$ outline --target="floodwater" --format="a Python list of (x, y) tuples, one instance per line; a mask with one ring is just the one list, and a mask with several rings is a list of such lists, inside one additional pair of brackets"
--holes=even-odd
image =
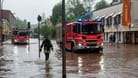
[(122, 44), (124, 45), (119, 45), (120, 48), (117, 47), (117, 45), (111, 46), (106, 44), (104, 47), (104, 52), (105, 53), (101, 54), (95, 52), (95, 53), (86, 52), (88, 53), (82, 52), (84, 53), (67, 53), (67, 72), (68, 78), (138, 78), (138, 73), (137, 75), (138, 69), (138, 48), (137, 50), (138, 45), (130, 45)]
[[(104, 45), (104, 50), (103, 54), (98, 53), (89, 51), (90, 52), (85, 51), (79, 52), (66, 52), (66, 74), (67, 78), (138, 78), (138, 73), (137, 75), (138, 69), (138, 45), (132, 45), (120, 44), (119, 47), (121, 48), (119, 48), (115, 45), (111, 46), (107, 44)], [(3, 47), (0, 48), (0, 78), (62, 78), (62, 55), (61, 51), (58, 47), (55, 41), (52, 41), (54, 48), (55, 49), (51, 52), (50, 57), (48, 62), (45, 62), (43, 52), (41, 52), (41, 56), (39, 59), (38, 54), (38, 40), (36, 39), (31, 39), (30, 41), (30, 45), (14, 45), (9, 42), (11, 41), (5, 41)]]

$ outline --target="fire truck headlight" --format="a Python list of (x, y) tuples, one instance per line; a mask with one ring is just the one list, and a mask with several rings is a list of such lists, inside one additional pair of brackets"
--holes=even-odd
[(29, 40), (26, 40), (26, 42), (29, 42)]
[(83, 44), (82, 43), (78, 43), (79, 48), (80, 47), (83, 47)]
[(14, 41), (15, 42), (17, 42), (16, 38)]
[(101, 46), (104, 46), (103, 42), (102, 41)]

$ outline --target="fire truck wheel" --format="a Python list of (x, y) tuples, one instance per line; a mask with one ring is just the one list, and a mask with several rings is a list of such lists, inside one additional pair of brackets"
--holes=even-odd
[(103, 54), (103, 48), (100, 48), (99, 51), (99, 53)]
[(71, 52), (74, 52), (74, 43), (72, 41), (71, 46)]

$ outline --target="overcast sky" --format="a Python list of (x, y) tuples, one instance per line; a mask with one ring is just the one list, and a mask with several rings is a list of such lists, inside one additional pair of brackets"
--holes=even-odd
[(46, 17), (48, 17), (52, 14), (52, 10), (53, 6), (59, 2), (61, 1), (59, 0), (4, 0), (3, 6), (3, 10), (4, 9), (12, 10), (10, 11), (16, 15), (14, 16), (16, 16), (22, 19), (22, 20), (27, 19), (25, 20), (29, 21), (34, 24), (37, 23), (37, 16), (38, 14), (42, 15), (40, 14), (45, 13)]
[[(38, 14), (42, 15), (42, 13), (46, 13), (45, 14), (47, 18), (52, 14), (52, 10), (53, 6), (61, 1), (62, 0), (4, 0), (3, 7), (3, 9), (11, 10), (11, 12), (15, 14), (16, 17), (18, 17), (23, 20), (26, 19), (26, 20), (31, 22), (32, 24), (36, 24), (37, 22), (37, 18)], [(112, 1), (110, 0), (105, 0), (108, 1)]]

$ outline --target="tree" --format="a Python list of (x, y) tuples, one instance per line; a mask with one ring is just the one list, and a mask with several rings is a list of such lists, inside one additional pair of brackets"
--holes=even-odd
[(85, 8), (87, 11), (91, 11), (93, 7), (94, 1), (95, 0), (83, 0), (83, 4)]
[(43, 37), (48, 36), (50, 38), (55, 38), (55, 32), (54, 34), (55, 30), (55, 26), (52, 25), (50, 21), (52, 21), (48, 18), (46, 18), (44, 13), (42, 13), (42, 18), (40, 28), (40, 33)]
[(71, 19), (72, 17), (72, 22), (75, 18), (77, 21), (77, 18), (81, 17), (85, 12), (86, 14), (86, 10), (84, 6), (81, 2), (80, 0), (68, 0), (67, 4), (67, 8), (65, 9), (67, 9), (66, 13), (67, 19)]
[(27, 28), (27, 21), (25, 20), (21, 20), (21, 19), (17, 17), (16, 20), (16, 28), (20, 28), (18, 29), (23, 28)]
[(48, 36), (50, 38), (55, 38), (55, 26), (49, 26), (46, 24), (44, 24), (41, 26), (40, 33), (43, 37)]
[(61, 22), (62, 14), (62, 5), (63, 4), (59, 3), (55, 5), (52, 11), (52, 16), (50, 18), (52, 22), (53, 25), (55, 25), (59, 22)]
[(104, 0), (102, 0), (95, 5), (95, 10), (103, 9), (104, 8), (108, 6), (107, 2)]

